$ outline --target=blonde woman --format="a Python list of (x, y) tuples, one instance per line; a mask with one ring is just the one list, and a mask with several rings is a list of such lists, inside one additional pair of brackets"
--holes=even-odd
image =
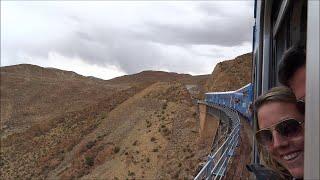
[[(294, 93), (288, 87), (276, 87), (261, 96), (255, 101), (254, 106), (258, 121), (258, 129), (256, 133), (256, 139), (260, 146), (264, 161), (269, 168), (271, 168), (273, 174), (279, 174), (277, 178), (294, 179), (303, 178), (304, 166), (303, 164), (304, 160), (304, 103), (296, 100)], [(266, 175), (265, 179), (271, 179)]]

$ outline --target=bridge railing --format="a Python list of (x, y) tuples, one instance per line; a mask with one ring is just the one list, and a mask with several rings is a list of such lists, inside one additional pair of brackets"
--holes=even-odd
[(213, 154), (208, 156), (208, 159), (206, 163), (195, 178), (194, 177), (195, 180), (210, 179), (220, 179), (225, 175), (227, 168), (227, 166), (231, 156), (233, 155), (237, 144), (238, 144), (238, 141), (240, 133), (240, 120), (239, 116), (237, 112), (226, 107), (215, 105), (210, 104), (209, 107), (221, 110), (222, 112), (226, 114), (229, 118), (230, 123), (229, 124), (232, 129), (230, 134), (228, 135), (226, 139), (221, 145)]

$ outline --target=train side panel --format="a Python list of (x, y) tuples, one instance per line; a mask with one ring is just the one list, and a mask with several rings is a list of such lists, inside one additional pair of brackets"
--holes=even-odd
[(236, 110), (240, 113), (245, 117), (251, 122), (252, 120), (252, 107), (251, 107), (253, 96), (253, 86), (251, 83), (236, 91), (222, 92), (214, 92), (206, 93), (205, 96), (205, 101), (210, 104), (212, 104), (223, 105), (231, 108), (232, 109)]

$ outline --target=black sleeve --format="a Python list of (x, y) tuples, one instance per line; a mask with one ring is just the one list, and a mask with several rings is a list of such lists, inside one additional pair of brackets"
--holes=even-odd
[(264, 165), (258, 164), (249, 164), (251, 165), (246, 165), (246, 168), (255, 175), (256, 179), (257, 180), (281, 180), (283, 179), (278, 173), (271, 169), (263, 166)]

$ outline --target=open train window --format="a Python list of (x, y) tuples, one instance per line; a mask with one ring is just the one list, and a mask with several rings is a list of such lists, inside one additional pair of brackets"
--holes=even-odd
[(272, 31), (272, 42), (270, 46), (272, 46), (272, 57), (271, 61), (269, 65), (270, 72), (269, 87), (279, 86), (280, 84), (278, 81), (277, 73), (278, 69), (278, 65), (284, 52), (293, 45), (298, 43), (305, 46), (306, 42), (306, 32), (307, 2), (306, 0), (296, 1), (282, 0), (280, 1), (274, 1), (272, 8), (272, 15), (271, 19)]

